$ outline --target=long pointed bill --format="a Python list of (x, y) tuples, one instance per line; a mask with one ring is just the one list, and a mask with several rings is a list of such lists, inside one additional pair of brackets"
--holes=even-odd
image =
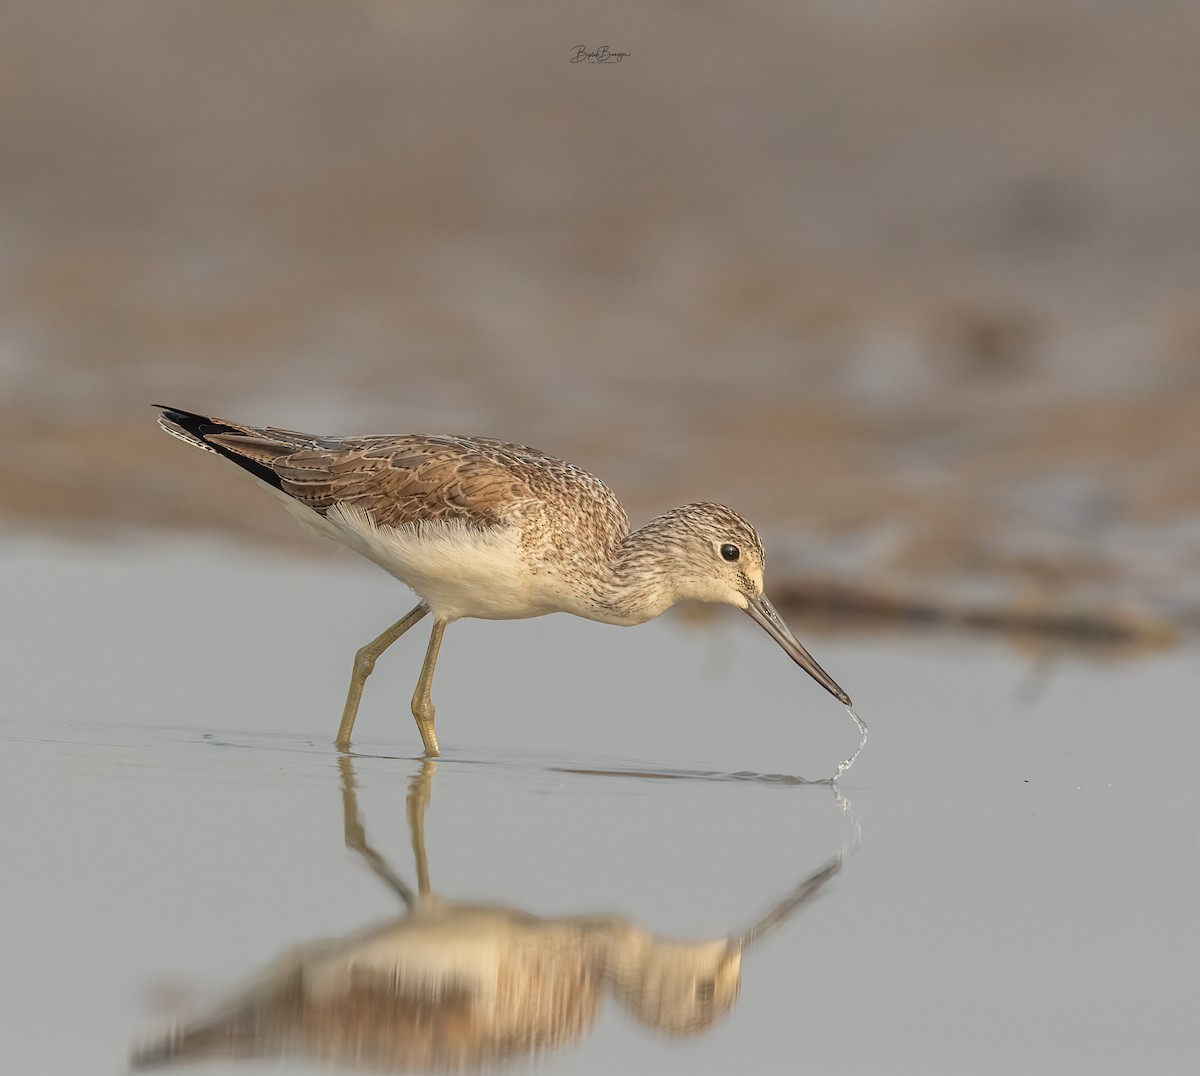
[(802, 669), (846, 706), (852, 706), (851, 699), (821, 667), (787, 627), (765, 595), (748, 596), (748, 604), (745, 611), (777, 642)]

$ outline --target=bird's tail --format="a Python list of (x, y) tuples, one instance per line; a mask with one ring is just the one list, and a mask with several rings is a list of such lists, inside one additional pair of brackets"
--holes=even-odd
[(153, 405), (160, 408), (159, 425), (169, 434), (194, 446), (221, 456), (276, 488), (282, 488), (281, 479), (270, 465), (274, 460), (300, 448), (314, 446), (315, 440), (307, 435), (281, 429), (251, 427), (162, 405)]
[(213, 418), (159, 404), (154, 404), (160, 409), (159, 424), (166, 432), (198, 448), (219, 454), (217, 447), (207, 441), (207, 435), (219, 433), (234, 433), (245, 432), (244, 428)]

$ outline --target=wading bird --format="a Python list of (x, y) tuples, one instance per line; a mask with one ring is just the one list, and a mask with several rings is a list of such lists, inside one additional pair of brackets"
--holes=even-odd
[(764, 550), (755, 528), (730, 508), (711, 503), (693, 503), (665, 512), (634, 531), (616, 495), (590, 472), (534, 449), (487, 438), (425, 435), (317, 436), (277, 428), (249, 426), (161, 406), (160, 425), (173, 436), (225, 458), (253, 476), (305, 525), (369, 558), (412, 589), (420, 599), (414, 609), (358, 651), (336, 742), (342, 748), (349, 744), (364, 685), (380, 655), (424, 616), (433, 613), (433, 626), (411, 707), (428, 757), (440, 754), (430, 687), (445, 627), (459, 618), (520, 619), (561, 611), (623, 627), (651, 620), (682, 599), (727, 603), (745, 611), (814, 679), (849, 708), (852, 701), (789, 630), (763, 592)]

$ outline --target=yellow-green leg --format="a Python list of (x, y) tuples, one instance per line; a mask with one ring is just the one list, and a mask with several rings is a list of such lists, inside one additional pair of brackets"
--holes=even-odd
[(435, 618), (422, 669), (412, 700), (412, 711), (424, 744), (426, 756), (431, 757), (439, 756), (440, 752), (434, 726), (435, 710), (431, 700), (431, 686), (442, 637), (447, 623), (445, 619)]
[[(337, 746), (344, 749), (349, 746), (351, 733), (357, 714), (365, 682), (372, 671), (378, 657), (410, 628), (420, 620), (430, 611), (428, 605), (422, 601), (404, 617), (356, 653), (351, 681), (336, 741)], [(429, 726), (432, 731), (432, 707)]]

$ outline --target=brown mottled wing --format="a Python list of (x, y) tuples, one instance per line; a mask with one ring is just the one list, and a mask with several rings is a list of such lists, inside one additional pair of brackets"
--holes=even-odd
[(544, 454), (519, 446), (477, 438), (414, 435), (336, 438), (311, 438), (281, 430), (248, 428), (235, 434), (210, 435), (208, 439), (269, 467), (280, 478), (282, 490), (322, 515), (337, 503), (350, 503), (368, 512), (377, 524), (397, 526), (414, 522), (456, 520), (482, 528), (506, 522), (515, 508), (532, 493), (512, 467), (548, 460)]

